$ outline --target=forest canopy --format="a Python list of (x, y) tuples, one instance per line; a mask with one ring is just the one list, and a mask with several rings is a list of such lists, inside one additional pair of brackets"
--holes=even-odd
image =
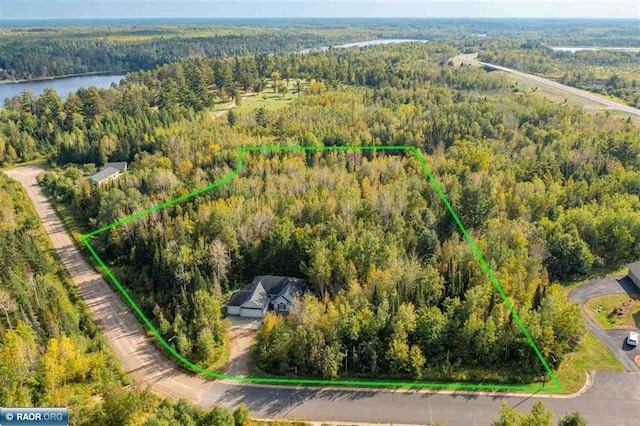
[[(54, 199), (67, 204), (89, 231), (221, 179), (236, 167), (239, 146), (413, 146), (423, 155), (546, 359), (555, 359), (554, 369), (579, 343), (584, 329), (578, 305), (568, 302), (557, 282), (584, 276), (597, 267), (615, 267), (639, 256), (640, 130), (630, 122), (561, 105), (523, 93), (512, 93), (504, 80), (480, 69), (452, 66), (448, 60), (457, 50), (449, 44), (433, 42), (318, 52), (305, 55), (261, 55), (224, 59), (189, 59), (129, 75), (121, 86), (107, 90), (85, 89), (63, 102), (52, 93), (33, 99), (27, 95), (13, 99), (1, 113), (3, 158), (8, 162), (48, 155), (57, 166), (40, 179)], [(377, 153), (336, 155), (296, 154), (248, 156), (240, 179), (100, 235), (94, 243), (165, 337), (179, 336), (172, 342), (182, 355), (207, 367), (222, 355), (227, 324), (221, 317), (221, 307), (230, 292), (247, 284), (256, 275), (271, 273), (309, 278), (312, 291), (289, 318), (268, 317), (258, 335), (255, 357), (258, 368), (280, 375), (295, 367), (300, 374), (332, 378), (342, 374), (345, 364), (350, 375), (463, 380), (530, 381), (543, 375), (541, 363), (477, 262), (448, 211), (412, 156)], [(217, 100), (277, 86), (278, 81), (301, 81), (298, 98), (288, 108), (237, 113), (233, 120), (215, 119), (210, 110)], [(130, 161), (130, 171), (110, 185), (92, 186), (86, 178), (106, 161)]]

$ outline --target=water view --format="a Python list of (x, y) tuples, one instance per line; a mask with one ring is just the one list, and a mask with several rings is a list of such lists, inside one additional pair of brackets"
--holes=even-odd
[(559, 47), (551, 47), (552, 50), (558, 51), (562, 51), (574, 53), (580, 51), (590, 51), (607, 50), (629, 52), (640, 52), (640, 47), (579, 47), (561, 46)]
[(17, 82), (0, 84), (0, 106), (5, 99), (13, 97), (28, 89), (35, 95), (39, 95), (43, 93), (46, 88), (53, 88), (61, 98), (66, 99), (69, 93), (74, 92), (83, 87), (95, 86), (99, 88), (109, 88), (112, 83), (118, 83), (125, 77), (122, 73), (112, 75), (97, 75), (68, 77), (46, 80), (37, 81)]
[(377, 40), (372, 40), (359, 42), (355, 42), (334, 46), (325, 46), (314, 48), (305, 49), (298, 52), (304, 54), (314, 51), (325, 51), (331, 48), (339, 48), (362, 47), (376, 45), (392, 44), (408, 42), (422, 42), (426, 44), (427, 40), (408, 39), (381, 39)]
[[(0, 84), (0, 103), (19, 94), (28, 89), (36, 96), (42, 94), (46, 88), (54, 88), (61, 98), (66, 99), (69, 93), (74, 92), (83, 87), (95, 86), (99, 88), (109, 88), (112, 83), (117, 83), (126, 76), (122, 74), (116, 74), (112, 75), (100, 75), (68, 77), (46, 80), (9, 83)], [(359, 47), (410, 42), (427, 42), (427, 40), (407, 39), (381, 39), (357, 42), (353, 42), (335, 46), (325, 46), (301, 50), (299, 53), (308, 53), (312, 51), (325, 51), (331, 48), (342, 48)]]

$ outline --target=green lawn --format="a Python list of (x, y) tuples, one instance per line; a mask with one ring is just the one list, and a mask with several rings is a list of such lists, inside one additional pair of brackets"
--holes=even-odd
[(236, 107), (235, 109), (237, 113), (250, 113), (262, 107), (266, 110), (276, 110), (285, 107), (298, 97), (298, 93), (287, 93), (284, 98), (281, 94), (275, 94), (272, 92), (261, 92), (260, 94), (243, 99), (241, 105)]
[(29, 165), (40, 165), (44, 167), (46, 167), (46, 159), (42, 158), (38, 159), (37, 159), (26, 162), (15, 163), (9, 164), (4, 164), (6, 165), (0, 167), (0, 171), (2, 171), (9, 170), (14, 168), (21, 167)]
[[(291, 79), (287, 81), (288, 92), (284, 95), (280, 93), (274, 92), (273, 83), (269, 78), (267, 88), (262, 92), (243, 95), (243, 98), (240, 105), (233, 107), (238, 114), (251, 113), (262, 107), (266, 110), (276, 110), (285, 107), (299, 97), (295, 80)], [(222, 111), (226, 111), (232, 108), (234, 102), (223, 102), (224, 100), (220, 98), (215, 98), (216, 105), (213, 110), (214, 116)], [(302, 83), (302, 89), (306, 88), (308, 84), (305, 80)]]
[[(616, 295), (608, 295), (598, 296), (589, 300), (585, 304), (584, 309), (588, 316), (605, 329), (621, 327), (640, 327), (640, 295), (614, 294)], [(621, 317), (614, 316), (610, 317), (609, 314), (613, 309), (629, 299), (634, 301), (630, 311), (625, 315)]]
[(617, 358), (592, 334), (589, 331), (585, 336), (578, 351), (571, 354), (566, 358), (556, 373), (562, 387), (561, 393), (573, 393), (579, 391), (583, 386), (585, 382), (585, 372), (598, 371), (624, 371), (624, 368)]

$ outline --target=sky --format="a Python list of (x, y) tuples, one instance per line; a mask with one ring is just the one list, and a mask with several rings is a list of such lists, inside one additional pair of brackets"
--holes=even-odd
[(364, 0), (0, 0), (0, 20), (21, 19), (169, 18), (280, 17), (526, 17), (600, 18), (631, 18), (640, 19), (640, 0), (537, 0)]

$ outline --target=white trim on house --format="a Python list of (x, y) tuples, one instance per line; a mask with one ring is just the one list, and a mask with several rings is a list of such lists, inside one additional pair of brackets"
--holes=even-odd
[(241, 314), (239, 306), (227, 306), (227, 314), (230, 315), (239, 315)]
[(300, 279), (274, 276), (257, 276), (250, 285), (234, 293), (225, 306), (226, 314), (231, 315), (237, 315), (243, 317), (264, 317), (268, 310), (273, 310), (282, 313), (289, 313), (294, 296), (303, 293), (306, 289), (306, 281)]
[(628, 276), (637, 287), (640, 288), (640, 261), (628, 265)]
[(248, 308), (242, 307), (241, 306), (239, 315), (242, 317), (263, 318), (265, 318), (264, 317), (266, 313), (266, 306), (264, 309)]
[(275, 299), (272, 303), (274, 310), (278, 312), (289, 312), (293, 298), (287, 289), (287, 291)]

